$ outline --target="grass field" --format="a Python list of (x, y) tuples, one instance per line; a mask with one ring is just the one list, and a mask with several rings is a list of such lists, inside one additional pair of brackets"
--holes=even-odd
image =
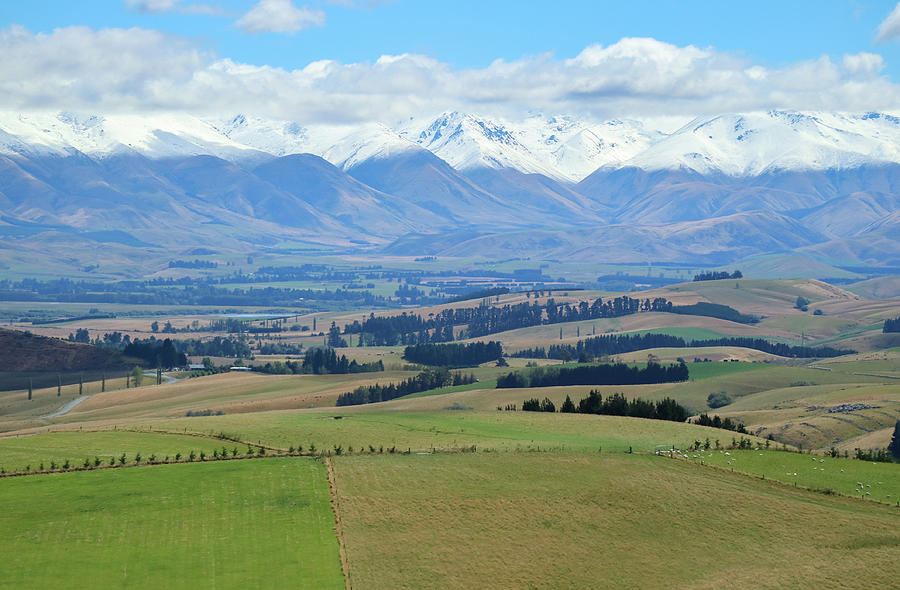
[(4, 564), (0, 588), (277, 588), (344, 589), (344, 585), (324, 465), (311, 459), (295, 458), (162, 466), (14, 478), (0, 481), (0, 503), (10, 508), (0, 513), (0, 527), (4, 534), (0, 557)]
[(830, 489), (845, 495), (856, 496), (896, 505), (900, 498), (900, 465), (889, 463), (876, 463), (851, 459), (835, 458), (770, 450), (738, 450), (722, 451), (702, 450), (686, 453), (685, 457), (694, 462), (699, 462), (779, 481), (820, 490)]
[[(61, 417), (43, 417), (77, 397), (73, 387), (36, 389), (30, 402), (22, 390), (0, 394), (0, 467), (8, 472), (93, 463), (96, 456), (104, 467), (125, 453), (127, 467), (0, 477), (0, 529), (6, 534), (0, 548), (0, 588), (98, 587), (103, 588), (342, 588), (344, 584), (337, 531), (341, 531), (352, 588), (553, 588), (894, 587), (900, 573), (900, 466), (766, 449), (766, 440), (752, 436), (755, 451), (724, 450), (742, 435), (692, 424), (607, 416), (497, 410), (533, 397), (577, 401), (592, 389), (651, 400), (671, 397), (692, 410), (743, 420), (751, 430), (808, 449), (885, 447), (900, 413), (900, 347), (878, 327), (885, 316), (900, 315), (899, 301), (871, 301), (817, 281), (728, 280), (676, 285), (641, 294), (666, 297), (677, 304), (711, 300), (763, 318), (751, 326), (712, 318), (655, 313), (519, 329), (482, 338), (502, 341), (507, 350), (560, 343), (611, 332), (661, 332), (693, 339), (735, 334), (791, 343), (828, 343), (862, 352), (832, 359), (787, 359), (735, 347), (653, 350), (617, 355), (616, 360), (642, 365), (651, 353), (662, 361), (686, 358), (691, 378), (686, 382), (633, 386), (584, 386), (496, 389), (496, 376), (524, 368), (529, 359), (509, 359), (509, 369), (488, 363), (470, 370), (479, 382), (420, 393), (383, 403), (336, 408), (336, 397), (361, 385), (405, 380), (421, 369), (402, 360), (402, 346), (342, 349), (340, 353), (362, 362), (383, 360), (387, 371), (352, 375), (278, 375), (227, 373), (134, 389), (96, 393), (97, 383), (84, 385), (90, 397)], [(151, 319), (189, 321), (190, 312), (147, 308), (144, 315), (97, 321), (90, 329), (148, 328)], [(318, 329), (363, 318), (368, 310), (317, 312)], [(708, 440), (714, 450), (680, 453), (681, 461), (654, 454), (655, 450), (690, 447)], [(600, 292), (554, 291), (558, 303), (596, 298)], [(197, 461), (147, 466), (152, 454), (159, 460), (194, 451)], [(299, 446), (330, 458), (272, 456)], [(286, 333), (291, 342), (320, 346), (323, 337)], [(707, 397), (725, 391), (732, 403), (711, 411)], [(225, 448), (244, 460), (199, 461)], [(499, 304), (536, 301), (522, 292), (500, 296)], [(268, 458), (247, 458), (248, 445), (265, 446)], [(793, 308), (800, 295), (811, 300), (810, 313)], [(425, 316), (449, 305), (412, 310)], [(201, 409), (224, 414), (186, 417)], [(6, 312), (30, 309), (14, 303)], [(866, 407), (830, 408), (860, 402)], [(692, 362), (695, 356), (720, 362)]]
[[(385, 405), (379, 410), (360, 406), (325, 412), (277, 412), (239, 416), (218, 416), (158, 422), (158, 427), (178, 431), (185, 427), (213, 433), (222, 431), (236, 434), (243, 440), (258, 441), (281, 448), (312, 443), (321, 450), (340, 445), (347, 451), (351, 445), (356, 450), (394, 446), (399, 450), (455, 449), (475, 445), (480, 449), (510, 450), (532, 448), (558, 448), (590, 450), (652, 450), (658, 445), (682, 445), (707, 436), (724, 438), (728, 432), (681, 423), (617, 417), (573, 414), (568, 415), (527, 412), (475, 411), (460, 410), (403, 411), (403, 404)], [(408, 404), (428, 402), (449, 404), (438, 397), (409, 400)]]
[(124, 431), (120, 430), (97, 432), (55, 432), (25, 436), (0, 438), (0, 467), (8, 471), (21, 471), (27, 466), (36, 471), (42, 463), (49, 470), (51, 460), (61, 465), (68, 459), (73, 466), (81, 466), (86, 458), (91, 461), (99, 457), (105, 466), (111, 458), (118, 459), (124, 452), (129, 463), (140, 453), (144, 462), (154, 455), (161, 461), (167, 456), (173, 459), (178, 452), (186, 459), (193, 450), (199, 455), (201, 451), (211, 456), (214, 450), (220, 451), (224, 445), (229, 452), (236, 446), (242, 454), (246, 447), (229, 441), (220, 441), (210, 438), (186, 435)]
[(352, 584), (360, 588), (626, 588), (823, 587), (864, 588), (893, 586), (900, 571), (900, 517), (895, 508), (809, 492), (659, 457), (586, 453), (479, 453), (475, 454), (374, 457), (342, 457), (335, 460), (339, 500)]

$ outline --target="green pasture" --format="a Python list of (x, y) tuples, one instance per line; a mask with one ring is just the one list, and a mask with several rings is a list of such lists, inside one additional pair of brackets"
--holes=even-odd
[(757, 588), (824, 587), (858, 588), (894, 586), (900, 571), (900, 517), (896, 508), (821, 494), (655, 456), (596, 453), (482, 453), (336, 457), (334, 464), (352, 587), (405, 589), (532, 588)]
[[(185, 428), (211, 434), (225, 432), (242, 439), (285, 449), (302, 445), (308, 450), (311, 442), (319, 450), (331, 450), (338, 444), (342, 449), (369, 452), (370, 445), (377, 449), (395, 447), (397, 451), (440, 449), (455, 449), (472, 446), (500, 450), (539, 448), (598, 450), (616, 452), (629, 450), (652, 450), (658, 445), (689, 444), (698, 437), (714, 436), (719, 431), (690, 424), (619, 417), (573, 414), (462, 410), (404, 411), (398, 402), (334, 409), (318, 412), (273, 412), (254, 414), (216, 416), (155, 422), (153, 427), (178, 431)], [(423, 398), (403, 402), (410, 404), (432, 400), (443, 403), (441, 398)]]
[(0, 467), (9, 472), (24, 470), (27, 465), (35, 472), (43, 464), (45, 469), (49, 469), (51, 460), (61, 466), (67, 459), (75, 467), (80, 467), (86, 458), (93, 463), (95, 458), (100, 458), (105, 467), (113, 457), (117, 460), (124, 452), (128, 463), (132, 463), (139, 452), (145, 462), (153, 455), (160, 461), (169, 456), (172, 460), (178, 452), (186, 460), (192, 450), (199, 455), (201, 451), (211, 456), (214, 450), (221, 451), (224, 445), (229, 452), (236, 446), (242, 455), (246, 450), (246, 446), (228, 441), (217, 440), (206, 436), (201, 437), (184, 434), (174, 434), (118, 430), (83, 432), (76, 431), (54, 432), (0, 438)]
[(681, 456), (695, 462), (759, 476), (793, 485), (808, 487), (817, 490), (833, 490), (842, 494), (895, 504), (900, 500), (900, 464), (888, 463), (876, 463), (843, 457), (835, 458), (818, 454), (814, 455), (774, 450), (701, 450), (686, 451)]
[(687, 341), (713, 339), (722, 338), (724, 334), (707, 328), (697, 327), (673, 327), (667, 328), (640, 330), (624, 333), (630, 335), (660, 334), (682, 338)]
[(3, 567), (0, 588), (241, 588), (344, 588), (325, 467), (319, 462), (304, 457), (171, 465), (0, 479), (0, 503), (7, 508), (0, 516), (4, 537), (0, 550)]

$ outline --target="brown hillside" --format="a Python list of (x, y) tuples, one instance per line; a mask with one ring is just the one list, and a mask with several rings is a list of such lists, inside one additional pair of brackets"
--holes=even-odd
[(72, 342), (30, 334), (25, 332), (10, 330), (0, 328), (0, 371), (19, 372), (64, 371), (110, 368), (124, 366), (125, 362), (121, 353), (86, 344)]

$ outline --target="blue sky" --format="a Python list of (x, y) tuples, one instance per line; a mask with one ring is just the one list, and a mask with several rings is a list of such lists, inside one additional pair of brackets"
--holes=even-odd
[(363, 0), (355, 8), (326, 2), (294, 2), (298, 5), (321, 9), (326, 15), (325, 24), (292, 33), (247, 34), (235, 26), (235, 20), (253, 6), (253, 1), (226, 0), (210, 3), (222, 8), (219, 16), (175, 12), (145, 13), (121, 0), (74, 2), (67, 0), (33, 0), (29, 2), (4, 2), (0, 8), (0, 21), (5, 26), (18, 23), (37, 33), (67, 26), (150, 28), (187, 36), (224, 57), (251, 64), (297, 68), (315, 60), (332, 59), (343, 62), (373, 61), (383, 54), (422, 53), (462, 68), (485, 66), (497, 58), (512, 59), (551, 51), (560, 57), (573, 57), (591, 43), (611, 44), (623, 37), (649, 37), (678, 45), (712, 46), (720, 50), (745, 55), (765, 64), (776, 65), (822, 56), (869, 51), (885, 56), (885, 72), (894, 80), (900, 79), (900, 41), (875, 44), (876, 29), (896, 5), (895, 1), (835, 0), (756, 0), (752, 2), (669, 0), (594, 1), (560, 0), (549, 2), (462, 0), (398, 0), (370, 3)]
[[(291, 11), (299, 21), (288, 31), (270, 32), (264, 19), (248, 20), (248, 13), (259, 9), (257, 0), (110, 0), (82, 2), (36, 0), (0, 4), (0, 24), (10, 44), (25, 57), (47, 50), (33, 76), (54, 80), (53, 51), (65, 52), (62, 61), (75, 59), (79, 47), (74, 28), (65, 37), (53, 31), (77, 26), (86, 48), (82, 60), (69, 68), (77, 80), (73, 103), (95, 97), (100, 105), (144, 104), (155, 107), (194, 109), (209, 99), (199, 95), (181, 101), (159, 94), (161, 85), (198, 84), (198, 71), (226, 76), (235, 100), (254, 101), (247, 89), (246, 73), (231, 64), (299, 70), (321, 60), (373, 66), (369, 71), (344, 67), (302, 81), (266, 78), (276, 93), (316, 86), (311, 98), (327, 93), (348, 94), (369, 83), (368, 92), (405, 97), (434, 90), (436, 75), (446, 87), (490, 78), (519, 76), (498, 98), (490, 84), (464, 97), (448, 97), (447, 104), (486, 103), (489, 108), (533, 108), (586, 109), (602, 116), (633, 108), (637, 113), (653, 111), (652, 95), (669, 92), (651, 79), (667, 76), (673, 62), (672, 84), (694, 67), (712, 83), (734, 75), (752, 87), (745, 108), (803, 108), (808, 101), (810, 108), (870, 108), (865, 94), (889, 92), (886, 98), (871, 101), (871, 108), (900, 108), (900, 16), (881, 42), (876, 42), (879, 27), (898, 5), (895, 0), (758, 0), (751, 2), (670, 0), (514, 2), (483, 0), (261, 0)], [(553, 97), (525, 88), (528, 77), (551, 80), (550, 72), (594, 47), (617, 47), (622, 38), (650, 38), (661, 45), (628, 46), (590, 62), (600, 75), (616, 72), (602, 89), (581, 78)], [(129, 95), (107, 65), (102, 73), (118, 88), (114, 100), (100, 87), (87, 88), (92, 65), (103, 51), (115, 53), (119, 43), (125, 55), (139, 61), (140, 55), (182, 74), (167, 81), (159, 70), (135, 76), (123, 70), (121, 77), (142, 88), (140, 96)], [(741, 108), (741, 103), (726, 99), (723, 85), (718, 102), (702, 103), (699, 88), (683, 101), (683, 110)], [(646, 52), (655, 65), (646, 75), (651, 91), (642, 82), (623, 81), (629, 59), (640, 69)], [(6, 106), (17, 108), (52, 102), (48, 97), (12, 90)], [(382, 55), (414, 54), (422, 60), (375, 66)], [(141, 29), (140, 35), (103, 39), (105, 29)], [(376, 85), (371, 79), (378, 75), (390, 79), (390, 90)], [(515, 66), (517, 72), (497, 71), (496, 59)], [(700, 58), (689, 54), (692, 46), (708, 53)], [(429, 108), (436, 108), (441, 97), (429, 96)], [(4, 75), (21, 75), (24, 65)], [(869, 85), (864, 92), (853, 92), (863, 82)], [(792, 80), (800, 71), (801, 90)], [(287, 107), (267, 106), (272, 111), (287, 111)], [(521, 101), (514, 94), (513, 87), (522, 89)], [(449, 72), (462, 72), (453, 81)], [(624, 94), (636, 99), (626, 104)], [(585, 75), (583, 62), (576, 69)]]

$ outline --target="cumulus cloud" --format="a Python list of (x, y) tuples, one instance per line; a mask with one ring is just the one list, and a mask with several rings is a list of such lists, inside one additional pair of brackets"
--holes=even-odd
[(878, 27), (876, 38), (876, 42), (880, 43), (900, 39), (900, 2), (883, 22)]
[(324, 25), (326, 16), (323, 11), (306, 7), (297, 7), (292, 0), (261, 0), (237, 21), (237, 26), (246, 32), (254, 34), (266, 32), (293, 33), (306, 28)]
[(242, 112), (309, 123), (395, 122), (410, 116), (425, 117), (453, 108), (516, 120), (534, 111), (572, 114), (598, 120), (619, 117), (697, 116), (770, 109), (827, 110), (900, 110), (900, 88), (882, 75), (883, 61), (877, 54), (859, 53), (832, 60), (827, 56), (778, 68), (767, 67), (712, 48), (678, 46), (651, 39), (627, 38), (609, 46), (591, 45), (571, 59), (559, 59), (548, 53), (515, 60), (498, 60), (483, 68), (459, 70), (431, 57), (415, 54), (383, 56), (371, 62), (345, 64), (331, 60), (317, 61), (295, 70), (238, 63), (198, 49), (186, 39), (146, 29), (92, 29), (74, 26), (39, 35), (14, 26), (0, 32), (0, 108), (15, 110), (77, 110), (101, 113), (165, 110), (217, 116)]
[(217, 5), (205, 3), (197, 3), (187, 4), (181, 0), (124, 0), (129, 7), (144, 13), (153, 13), (176, 12), (187, 14), (200, 14), (217, 15), (222, 14), (222, 9)]

